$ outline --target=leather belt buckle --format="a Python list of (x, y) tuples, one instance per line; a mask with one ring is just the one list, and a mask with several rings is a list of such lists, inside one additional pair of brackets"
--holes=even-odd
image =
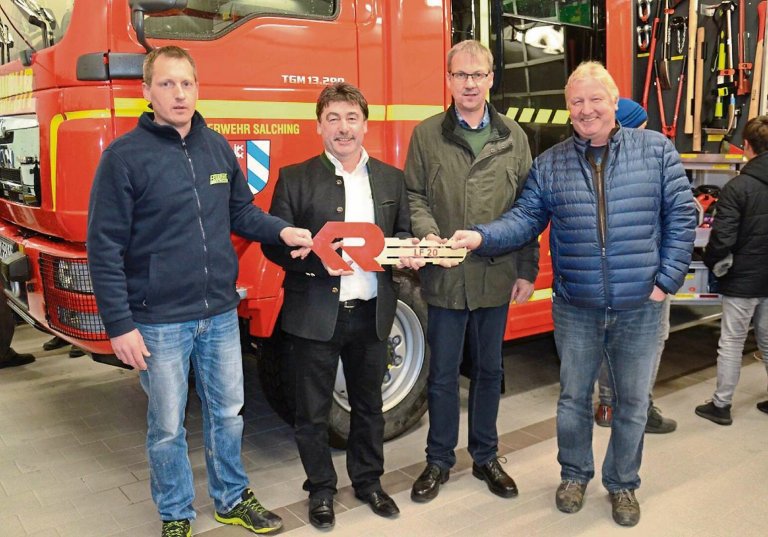
[(360, 299), (351, 299), (353, 300), (340, 301), (340, 306), (344, 309), (353, 309), (362, 305), (365, 301)]

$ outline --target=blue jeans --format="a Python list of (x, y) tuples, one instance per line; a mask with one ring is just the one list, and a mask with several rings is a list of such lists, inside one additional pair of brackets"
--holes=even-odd
[(733, 297), (723, 295), (722, 303), (721, 335), (719, 341), (719, 345), (717, 361), (717, 387), (713, 397), (714, 404), (720, 408), (731, 405), (736, 386), (739, 382), (744, 346), (748, 334), (750, 322), (753, 322), (755, 335), (767, 371), (768, 369), (768, 298), (747, 298)]
[(560, 376), (561, 388), (557, 411), (558, 462), (561, 466), (561, 478), (586, 483), (594, 477), (594, 462), (592, 448), (592, 393), (601, 363), (605, 358), (614, 384), (614, 403), (611, 435), (602, 470), (603, 484), (610, 493), (623, 489), (637, 489), (641, 483), (638, 473), (641, 464), (644, 432), (649, 402), (648, 389), (653, 368), (663, 302), (648, 301), (637, 309), (621, 311), (606, 309), (589, 309), (572, 306), (557, 296), (553, 300), (554, 335), (561, 362)]
[(428, 386), (428, 407), (430, 424), (427, 441), (427, 461), (449, 470), (456, 462), (455, 449), (458, 439), (460, 407), (459, 388), (459, 369), (464, 353), (464, 342), (466, 337), (472, 360), (468, 409), (468, 450), (475, 463), (482, 465), (496, 457), (498, 440), (496, 425), (503, 374), (501, 350), (508, 309), (506, 305), (502, 307), (456, 310), (442, 308), (429, 305), (428, 310), (428, 324), (427, 337), (431, 352)]
[(231, 310), (220, 315), (197, 321), (161, 324), (136, 324), (151, 355), (146, 361), (148, 369), (139, 373), (141, 384), (148, 397), (148, 429), (146, 441), (150, 470), (152, 496), (162, 520), (194, 519), (195, 513), (192, 505), (194, 497), (193, 475), (189, 459), (184, 423), (190, 365), (194, 368), (197, 392), (202, 404), (204, 442), (208, 477), (208, 489), (218, 512), (226, 513), (239, 503), (248, 482), (240, 457), (243, 427), (241, 412), (244, 402), (243, 375), (237, 311)]
[[(653, 372), (651, 378), (649, 389), (650, 404), (653, 404), (653, 389), (655, 385), (663, 353), (670, 331), (670, 313), (672, 295), (668, 294), (665, 300), (660, 321), (660, 326), (657, 350), (655, 355)], [(599, 396), (600, 404), (612, 406), (613, 394), (612, 382), (607, 364), (604, 360), (601, 366), (598, 380)]]

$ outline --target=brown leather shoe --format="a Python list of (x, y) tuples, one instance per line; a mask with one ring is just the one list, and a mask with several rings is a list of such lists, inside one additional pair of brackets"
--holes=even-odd
[(559, 511), (566, 513), (575, 513), (582, 509), (586, 487), (586, 483), (582, 483), (569, 479), (563, 480), (556, 491), (556, 506)]
[(640, 516), (640, 507), (635, 495), (635, 491), (631, 489), (624, 489), (610, 494), (612, 506), (612, 515), (615, 522), (622, 526), (634, 526), (639, 522)]

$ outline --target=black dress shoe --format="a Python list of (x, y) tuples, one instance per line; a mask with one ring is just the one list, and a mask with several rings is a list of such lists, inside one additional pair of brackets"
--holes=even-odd
[(55, 335), (54, 337), (47, 341), (43, 345), (43, 350), (48, 351), (54, 350), (70, 344), (67, 341)]
[(398, 507), (392, 498), (382, 490), (374, 491), (367, 495), (356, 495), (358, 499), (368, 503), (374, 513), (383, 517), (391, 517), (396, 515), (400, 512)]
[(495, 458), (481, 466), (473, 463), (472, 474), (477, 478), (485, 481), (490, 491), (499, 496), (505, 498), (513, 497), (518, 495), (518, 489), (514, 481), (503, 469), (497, 458)]
[(5, 356), (0, 359), (0, 368), (12, 367), (24, 365), (31, 363), (35, 361), (35, 357), (31, 354), (26, 353), (20, 354), (10, 347)]
[(440, 485), (444, 483), (449, 479), (450, 469), (443, 469), (436, 464), (428, 463), (426, 468), (413, 484), (411, 494), (411, 500), (422, 503), (434, 499), (438, 494)]
[(78, 347), (73, 345), (70, 349), (68, 355), (71, 358), (75, 358), (80, 357), (85, 355), (85, 351)]
[(319, 499), (310, 499), (309, 504), (309, 522), (315, 527), (321, 529), (332, 528), (335, 524), (335, 517), (333, 507), (333, 499), (321, 498)]

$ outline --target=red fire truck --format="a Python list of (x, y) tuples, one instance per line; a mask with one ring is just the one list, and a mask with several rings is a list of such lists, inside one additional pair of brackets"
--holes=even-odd
[[(314, 102), (322, 86), (344, 79), (360, 87), (372, 105), (366, 147), (371, 155), (398, 166), (403, 164), (412, 128), (421, 120), (445, 109), (451, 99), (445, 85), (445, 56), (452, 43), (469, 37), (486, 42), (496, 55), (495, 84), (489, 99), (527, 130), (534, 155), (570, 134), (562, 93), (567, 74), (584, 58), (606, 60), (625, 95), (631, 95), (632, 9), (630, 0), (534, 0), (411, 0), (404, 2), (361, 0), (0, 0), (0, 255), (5, 294), (12, 308), (29, 323), (87, 349), (97, 360), (110, 362), (111, 348), (95, 305), (86, 258), (86, 216), (90, 186), (102, 150), (115, 138), (131, 129), (147, 104), (141, 97), (141, 64), (147, 49), (172, 43), (188, 49), (196, 60), (201, 87), (198, 108), (213, 129), (226, 136), (246, 172), (257, 205), (268, 209), (279, 167), (306, 159), (322, 150), (315, 129)], [(390, 339), (390, 368), (382, 384), (388, 439), (407, 429), (420, 418), (426, 407), (425, 387), (429, 355), (424, 336), (426, 318), (417, 275), (403, 273), (399, 308)], [(260, 353), (260, 373), (269, 399), (286, 418), (291, 416), (282, 390), (291, 352), (277, 353), (275, 329), (282, 301), (282, 272), (262, 256), (259, 246), (233, 237), (240, 257), (240, 315), (244, 340)], [(551, 270), (546, 237), (542, 237), (541, 269), (532, 301), (510, 307), (507, 340), (551, 330), (550, 301)], [(344, 378), (340, 372), (336, 388), (333, 433), (343, 438), (349, 421)]]

